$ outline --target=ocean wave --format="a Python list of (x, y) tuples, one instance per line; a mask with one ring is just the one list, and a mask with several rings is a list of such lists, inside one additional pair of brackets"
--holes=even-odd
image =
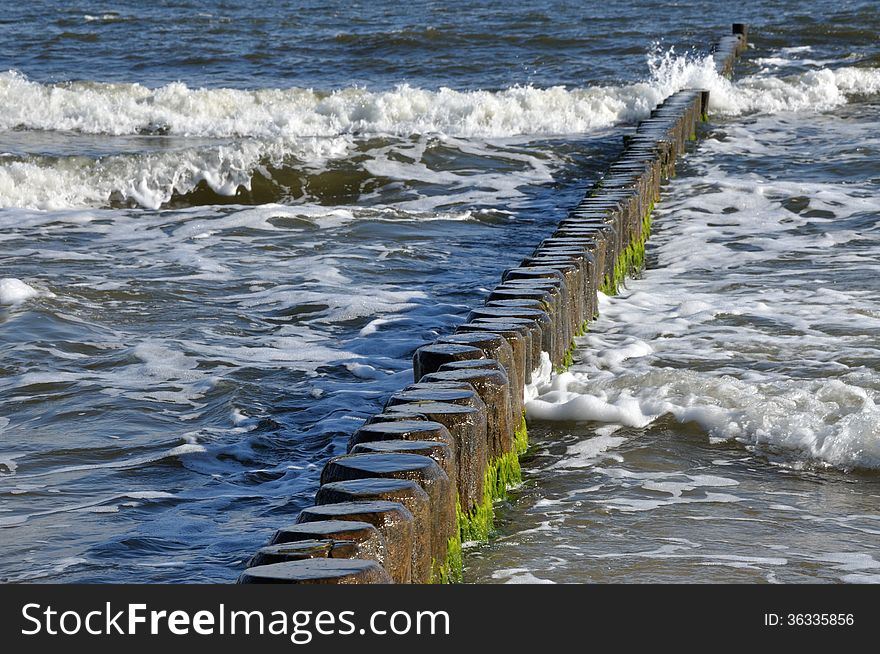
[(686, 56), (655, 50), (648, 56), (650, 79), (627, 85), (577, 88), (517, 86), (497, 91), (426, 90), (404, 84), (383, 92), (354, 87), (325, 92), (301, 88), (253, 90), (190, 88), (179, 82), (153, 89), (137, 84), (82, 82), (41, 85), (12, 70), (0, 75), (0, 129), (64, 130), (107, 135), (166, 134), (195, 137), (237, 137), (288, 138), (361, 134), (405, 135), (435, 133), (466, 137), (506, 137), (522, 135), (558, 135), (579, 133), (643, 118), (658, 102), (683, 87), (709, 88), (712, 108), (723, 113), (768, 112), (811, 109), (820, 110), (844, 103), (847, 95), (880, 92), (880, 69), (847, 67), (817, 69), (788, 77), (757, 75), (733, 83), (717, 75), (711, 57)]
[(880, 469), (880, 452), (876, 426), (880, 412), (873, 396), (863, 388), (832, 379), (806, 382), (795, 380), (758, 383), (729, 376), (715, 378), (690, 370), (670, 368), (649, 371), (639, 366), (637, 373), (625, 375), (625, 382), (633, 387), (625, 390), (616, 384), (601, 391), (596, 389), (595, 375), (582, 372), (562, 373), (542, 389), (541, 395), (527, 404), (530, 419), (549, 421), (592, 421), (618, 424), (639, 429), (647, 427), (662, 416), (673, 416), (678, 423), (696, 425), (717, 441), (735, 440), (769, 453), (784, 452), (788, 463), (797, 465), (802, 461), (848, 469)]
[(870, 95), (880, 93), (880, 69), (870, 68), (842, 67), (834, 69), (824, 68), (786, 77), (758, 76), (747, 77), (735, 84), (723, 80), (710, 87), (710, 109), (723, 114), (734, 116), (753, 113), (772, 114), (785, 112), (826, 111), (846, 104), (852, 95)]
[(136, 84), (113, 84), (81, 82), (52, 85), (38, 84), (15, 72), (0, 73), (0, 129), (64, 130), (107, 135), (167, 134), (184, 136), (286, 138), (356, 134), (384, 134), (404, 136), (413, 134), (440, 133), (455, 136), (506, 137), (527, 134), (569, 134), (592, 130), (641, 117), (674, 88), (649, 82), (628, 86), (569, 89), (559, 86), (541, 89), (530, 86), (517, 86), (498, 91), (425, 90), (404, 84), (388, 91), (374, 92), (361, 88), (346, 88), (327, 93), (302, 88), (247, 90), (190, 88), (180, 82), (153, 89)]
[(133, 204), (150, 209), (158, 209), (177, 196), (184, 196), (204, 185), (215, 196), (234, 196), (242, 189), (250, 192), (255, 174), (267, 167), (293, 161), (308, 161), (312, 166), (322, 159), (341, 155), (349, 150), (349, 142), (341, 137), (326, 139), (304, 139), (297, 142), (245, 140), (213, 147), (189, 148), (154, 153), (114, 155), (96, 159), (84, 157), (30, 157), (10, 161), (0, 166), (0, 206), (54, 210), (81, 207), (103, 207), (123, 204)]
[[(310, 89), (192, 89), (178, 82), (154, 89), (135, 84), (84, 82), (42, 85), (12, 71), (0, 74), (0, 129), (67, 131), (114, 136), (148, 134), (232, 140), (217, 146), (185, 147), (153, 153), (99, 157), (5, 157), (0, 167), (0, 206), (51, 209), (135, 204), (153, 210), (202, 187), (211, 191), (211, 200), (251, 190), (255, 177), (269, 166), (288, 166), (292, 160), (314, 166), (329, 157), (342, 157), (368, 135), (405, 136), (432, 134), (470, 139), (537, 137), (588, 132), (644, 118), (654, 106), (682, 87), (709, 88), (711, 110), (727, 115), (826, 110), (846, 103), (849, 96), (880, 92), (880, 68), (822, 68), (781, 78), (759, 73), (734, 83), (718, 75), (711, 57), (685, 56), (656, 49), (648, 56), (649, 80), (628, 85), (579, 88), (518, 86), (498, 91), (425, 90), (404, 85), (380, 93), (352, 87), (324, 94)], [(274, 195), (262, 201), (279, 201)]]
[[(81, 156), (0, 155), (0, 207), (52, 210), (98, 207), (123, 208), (136, 206), (152, 209), (237, 203), (248, 204), (313, 201), (326, 205), (350, 204), (354, 189), (374, 193), (387, 186), (398, 200), (394, 208), (421, 213), (442, 210), (450, 204), (492, 207), (521, 196), (520, 186), (552, 181), (553, 161), (547, 161), (546, 147), (524, 153), (514, 144), (502, 148), (458, 139), (425, 137), (419, 139), (375, 138), (364, 144), (347, 136), (283, 140), (245, 139), (217, 145), (194, 145), (146, 152), (127, 152), (94, 158)], [(488, 168), (479, 174), (479, 182), (470, 170), (437, 170), (429, 162), (436, 157), (485, 157)], [(426, 185), (442, 185), (448, 192), (427, 194), (418, 191)]]

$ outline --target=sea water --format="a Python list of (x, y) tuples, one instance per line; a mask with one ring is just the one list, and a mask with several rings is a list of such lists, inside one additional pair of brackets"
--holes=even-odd
[[(24, 4), (6, 8), (0, 28), (0, 577), (9, 581), (231, 581), (270, 534), (311, 503), (324, 460), (343, 451), (348, 435), (410, 379), (412, 350), (453, 329), (500, 277), (546, 235), (622, 148), (622, 135), (667, 95), (690, 85), (711, 89), (713, 121), (658, 204), (647, 272), (614, 298), (602, 298), (602, 315), (582, 340), (570, 373), (543, 378), (529, 393), (530, 449), (524, 484), (499, 511), (498, 532), (489, 544), (468, 548), (466, 578), (471, 581), (876, 580), (878, 438), (875, 423), (878, 305), (874, 235), (878, 209), (878, 16), (871, 2), (756, 3), (739, 15), (725, 9), (710, 16), (689, 6), (630, 1), (603, 7), (555, 3), (426, 3), (264, 3), (258, 11), (231, 3), (158, 6), (124, 2), (99, 12), (89, 2)], [(718, 78), (704, 51), (735, 19), (752, 23), (754, 44), (733, 83)]]

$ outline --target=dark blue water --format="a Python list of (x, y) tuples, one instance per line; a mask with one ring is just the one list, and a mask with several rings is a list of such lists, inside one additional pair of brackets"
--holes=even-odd
[[(322, 461), (341, 451), (348, 434), (409, 379), (409, 356), (417, 346), (452, 328), (496, 281), (502, 268), (515, 264), (557, 221), (620, 149), (622, 133), (665, 96), (684, 86), (710, 86), (720, 123), (770, 134), (819, 114), (858, 126), (852, 107), (874, 112), (877, 12), (871, 2), (758, 3), (706, 12), (684, 3), (622, 2), (608, 6), (573, 3), (263, 3), (257, 8), (236, 3), (44, 3), (6, 3), (0, 22), (0, 543), (0, 579), (56, 581), (233, 581), (250, 552), (312, 499)], [(701, 56), (735, 19), (752, 23), (755, 47), (740, 68), (744, 82), (732, 87), (712, 75)], [(855, 157), (830, 172), (819, 164), (804, 133), (790, 142), (780, 158), (803, 163), (805, 178), (843, 184), (853, 174), (876, 181), (876, 172)]]
[(116, 2), (103, 5), (90, 2), (5, 3), (0, 32), (0, 69), (15, 69), (40, 82), (79, 80), (140, 83), (152, 87), (180, 80), (190, 86), (249, 88), (285, 88), (293, 86), (323, 89), (357, 86), (386, 90), (404, 82), (430, 89), (446, 86), (457, 90), (502, 89), (515, 85), (580, 87), (600, 83), (620, 83), (644, 77), (644, 52), (656, 40), (682, 51), (709, 46), (731, 22), (749, 22), (765, 48), (786, 47), (806, 36), (813, 45), (834, 51), (841, 45), (872, 58), (877, 11), (871, 2), (759, 2), (714, 6), (711, 12), (694, 10), (688, 3), (632, 0), (604, 4), (560, 2), (434, 2), (415, 0), (404, 7), (384, 2), (282, 2), (270, 0), (254, 7), (235, 2)]
[(712, 30), (731, 21), (729, 15), (684, 17), (677, 3), (623, 2), (604, 7), (565, 2), (519, 3), (475, 2), (411, 2), (404, 9), (390, 2), (268, 2), (255, 8), (235, 2), (202, 3), (196, 2), (118, 2), (104, 10), (94, 3), (12, 3), (5, 9), (0, 40), (5, 55), (0, 67), (17, 69), (38, 81), (93, 80), (140, 83), (152, 87), (179, 80), (191, 86), (250, 88), (284, 88), (292, 86), (326, 89), (353, 86), (387, 89), (406, 82), (423, 88), (502, 89), (518, 84), (583, 86), (592, 83), (630, 80), (642, 75), (646, 45), (659, 38), (686, 48), (711, 43)]

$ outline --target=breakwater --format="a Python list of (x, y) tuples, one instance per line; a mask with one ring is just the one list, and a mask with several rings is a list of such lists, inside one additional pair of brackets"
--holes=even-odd
[[(569, 214), (520, 266), (507, 270), (483, 306), (473, 309), (456, 332), (418, 349), (413, 356), (414, 383), (391, 396), (383, 412), (371, 418), (349, 439), (349, 453), (332, 459), (324, 467), (315, 506), (304, 509), (294, 524), (278, 529), (270, 543), (255, 554), (240, 583), (406, 583), (448, 582), (460, 580), (462, 541), (487, 539), (492, 529), (493, 504), (520, 480), (519, 457), (529, 445), (523, 408), (524, 389), (542, 367), (567, 368), (576, 336), (582, 334), (598, 313), (597, 293), (613, 294), (626, 277), (642, 270), (654, 203), (660, 200), (661, 183), (675, 174), (676, 163), (708, 112), (708, 92), (689, 88), (669, 96), (626, 139), (623, 153)], [(729, 76), (735, 59), (746, 46), (747, 26), (738, 24), (714, 48), (717, 71)]]

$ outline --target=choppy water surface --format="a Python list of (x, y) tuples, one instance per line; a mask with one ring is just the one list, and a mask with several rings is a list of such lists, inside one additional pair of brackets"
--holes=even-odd
[(527, 408), (533, 423), (533, 451), (526, 482), (504, 514), (499, 536), (491, 545), (476, 547), (468, 561), (470, 579), (496, 582), (880, 582), (880, 562), (875, 551), (880, 531), (880, 439), (878, 433), (880, 302), (876, 257), (877, 223), (880, 216), (880, 107), (875, 95), (829, 112), (788, 112), (722, 121), (686, 162), (657, 212), (647, 272), (618, 296), (602, 301), (602, 317), (582, 340), (571, 371), (544, 381)]
[[(347, 435), (409, 379), (412, 349), (455, 326), (496, 280), (546, 234), (620, 148), (620, 134), (667, 95), (684, 86), (711, 87), (716, 118), (710, 136), (684, 166), (657, 215), (650, 271), (605, 305), (570, 374), (551, 381), (530, 406), (534, 447), (525, 487), (501, 514), (498, 539), (470, 551), (468, 577), (473, 580), (876, 580), (878, 446), (875, 415), (878, 297), (875, 278), (878, 162), (876, 11), (870, 3), (757, 3), (741, 15), (691, 15), (691, 7), (632, 2), (597, 8), (565, 3), (408, 3), (405, 11), (385, 4), (269, 3), (257, 14), (234, 3), (144, 6), (128, 2), (100, 12), (90, 3), (7, 7), (0, 31), (0, 219), (0, 579), (60, 581), (228, 581), (276, 527), (311, 501), (323, 460), (342, 451)], [(711, 42), (736, 18), (753, 23), (756, 43), (735, 85), (717, 79), (707, 58), (685, 50)]]

